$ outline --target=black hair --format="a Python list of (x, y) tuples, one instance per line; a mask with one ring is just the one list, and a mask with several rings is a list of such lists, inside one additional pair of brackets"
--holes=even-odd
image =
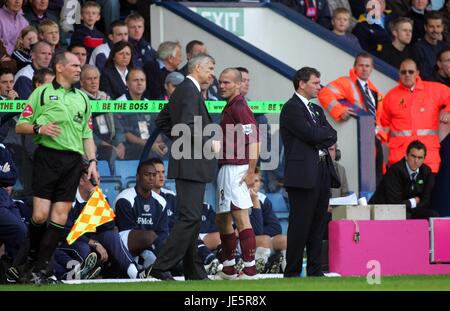
[(408, 145), (407, 150), (407, 154), (409, 154), (412, 149), (423, 150), (424, 150), (424, 156), (426, 156), (427, 150), (425, 144), (418, 140), (414, 140)]
[(133, 56), (133, 46), (128, 42), (123, 41), (119, 41), (112, 46), (110, 54), (108, 59), (106, 65), (112, 68), (114, 68), (115, 67), (114, 62), (114, 57), (115, 55), (126, 47), (130, 47), (131, 57), (130, 62), (128, 66), (127, 65), (128, 69), (129, 70), (134, 67), (132, 54)]
[(154, 164), (152, 160), (153, 159), (146, 159), (148, 160), (141, 161), (138, 166), (137, 169), (137, 174), (139, 174), (140, 170), (145, 166), (153, 166), (154, 168)]
[(163, 161), (160, 158), (154, 157), (155, 158), (151, 158), (147, 160), (150, 161), (153, 165), (156, 164), (160, 164), (164, 165)]
[(309, 67), (303, 67), (296, 72), (293, 78), (293, 83), (295, 90), (298, 90), (299, 85), (301, 81), (308, 82), (313, 75), (319, 78), (320, 78), (320, 73), (317, 69)]
[(48, 75), (56, 76), (53, 70), (49, 68), (42, 68), (35, 71), (32, 79), (32, 83), (33, 89), (36, 88), (36, 83), (43, 84), (45, 83), (45, 77)]

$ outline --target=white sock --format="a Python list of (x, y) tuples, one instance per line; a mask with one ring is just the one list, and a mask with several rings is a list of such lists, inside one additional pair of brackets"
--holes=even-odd
[(136, 279), (138, 274), (138, 271), (136, 265), (132, 263), (133, 264), (130, 264), (127, 270), (127, 273), (130, 279)]
[(139, 256), (140, 258), (140, 262), (143, 262), (143, 268), (146, 269), (156, 261), (156, 257), (154, 253), (152, 251), (148, 250), (143, 250)]
[(232, 260), (227, 260), (223, 261), (223, 265), (224, 267), (233, 266), (236, 264), (234, 257)]
[(283, 273), (285, 269), (287, 264), (286, 261), (286, 250), (282, 250), (281, 252), (283, 256), (283, 260), (281, 264), (282, 271)]
[(263, 258), (266, 263), (268, 259), (269, 258), (271, 253), (271, 249), (262, 247), (257, 247), (255, 253), (255, 260), (260, 259), (258, 258)]

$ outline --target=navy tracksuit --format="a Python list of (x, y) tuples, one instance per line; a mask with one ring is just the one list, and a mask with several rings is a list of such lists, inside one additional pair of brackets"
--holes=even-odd
[(282, 230), (279, 219), (276, 216), (272, 208), (272, 204), (268, 198), (262, 193), (258, 192), (258, 197), (262, 208), (258, 209), (252, 208), (252, 211), (250, 215), (250, 220), (251, 224), (256, 236), (261, 235), (267, 235), (271, 237), (275, 236), (282, 233)]
[[(133, 263), (133, 258), (120, 239), (119, 233), (114, 230), (115, 225), (114, 220), (98, 227), (96, 233), (92, 233), (84, 234), (73, 243), (70, 247), (65, 240), (57, 249), (54, 254), (53, 266), (55, 275), (60, 279), (64, 279), (68, 276), (68, 272), (75, 267), (73, 260), (81, 262), (93, 251), (87, 243), (91, 239), (98, 241), (106, 250), (110, 259), (116, 262), (122, 272), (126, 274), (129, 265)], [(71, 210), (65, 227), (70, 231), (73, 225), (84, 207), (86, 203), (77, 191), (76, 199)]]
[(178, 214), (176, 210), (176, 195), (173, 191), (163, 188), (161, 188), (160, 194), (166, 201), (166, 205), (168, 221), (169, 232), (170, 232), (175, 223), (177, 219)]
[(27, 223), (31, 217), (29, 208), (21, 201), (13, 200), (9, 195), (4, 188), (5, 187), (13, 186), (15, 184), (17, 177), (17, 170), (10, 153), (3, 144), (0, 144), (0, 246), (3, 242), (6, 247), (6, 252), (13, 258), (20, 246), (26, 238), (27, 234)]
[(0, 188), (0, 245), (4, 242), (6, 252), (10, 257), (14, 258), (21, 245), (26, 239), (28, 230), (27, 229), (27, 224), (31, 216), (31, 212), (24, 202), (13, 200), (7, 193), (4, 188)]
[(200, 232), (202, 234), (217, 232), (219, 231), (215, 222), (216, 213), (211, 205), (205, 202), (203, 203), (202, 212), (202, 219), (201, 223)]
[(116, 199), (115, 208), (116, 216), (116, 221), (119, 231), (132, 230), (151, 230), (155, 232), (158, 237), (156, 239), (153, 243), (151, 251), (158, 255), (158, 252), (167, 239), (169, 232), (168, 219), (166, 205), (166, 200), (161, 196), (154, 192), (147, 198), (140, 196), (135, 187), (123, 190)]

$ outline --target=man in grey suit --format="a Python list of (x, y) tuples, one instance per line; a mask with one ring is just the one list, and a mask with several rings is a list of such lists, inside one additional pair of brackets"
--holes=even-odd
[[(156, 119), (156, 124), (166, 135), (174, 140), (170, 154), (168, 174), (168, 178), (174, 178), (176, 182), (178, 218), (150, 273), (153, 277), (163, 280), (174, 280), (169, 271), (173, 268), (183, 259), (185, 280), (194, 280), (207, 279), (207, 275), (202, 262), (198, 256), (197, 249), (197, 240), (200, 228), (202, 207), (206, 183), (211, 182), (215, 176), (215, 172), (217, 165), (216, 159), (209, 156), (220, 151), (220, 142), (212, 141), (210, 149), (205, 148), (205, 152), (212, 151), (207, 158), (204, 152), (204, 146), (212, 137), (203, 135), (204, 128), (213, 121), (206, 108), (201, 92), (200, 85), (207, 82), (214, 73), (214, 60), (210, 55), (200, 54), (191, 59), (188, 64), (188, 70), (189, 74), (183, 82), (177, 86), (168, 103)], [(178, 129), (184, 129), (179, 137)]]

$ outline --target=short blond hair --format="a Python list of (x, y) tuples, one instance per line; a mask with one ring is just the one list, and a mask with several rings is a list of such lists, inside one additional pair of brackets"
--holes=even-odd
[(82, 4), (81, 8), (81, 12), (83, 12), (83, 10), (90, 8), (94, 8), (98, 9), (99, 13), (101, 12), (101, 7), (97, 2), (93, 1), (88, 1), (83, 4)]
[(125, 18), (125, 24), (127, 24), (127, 26), (130, 21), (140, 21), (144, 23), (145, 25), (145, 20), (141, 15), (136, 13), (133, 13), (129, 15)]
[(398, 29), (399, 26), (403, 24), (408, 23), (413, 27), (414, 25), (414, 21), (411, 19), (407, 17), (399, 17), (389, 23), (389, 27), (391, 31), (392, 32)]
[(349, 15), (350, 18), (351, 14), (351, 13), (347, 8), (343, 7), (338, 7), (340, 8), (337, 8), (333, 11), (332, 18), (333, 19), (337, 17), (337, 15), (341, 14), (345, 14)]
[(38, 28), (39, 34), (43, 34), (46, 30), (52, 27), (55, 27), (59, 29), (59, 27), (57, 23), (52, 20), (48, 19), (44, 20), (38, 25)]

